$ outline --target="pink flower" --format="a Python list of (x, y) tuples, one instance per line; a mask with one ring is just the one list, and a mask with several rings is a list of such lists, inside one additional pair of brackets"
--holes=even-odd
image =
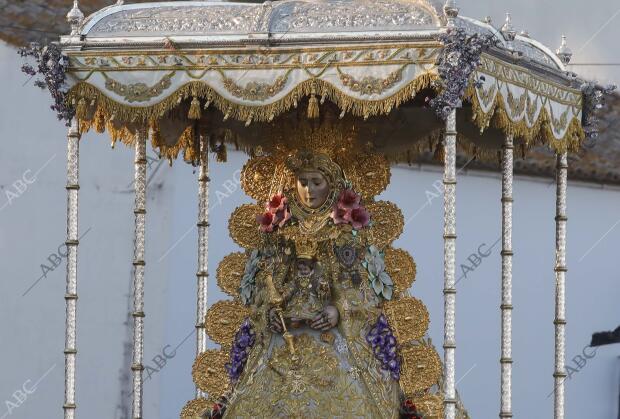
[(338, 207), (346, 209), (354, 209), (358, 208), (360, 204), (361, 196), (352, 189), (345, 189), (340, 192), (338, 203)]
[(286, 205), (283, 209), (277, 211), (273, 219), (273, 225), (277, 225), (279, 227), (283, 227), (286, 223), (291, 217), (291, 214)]
[(274, 217), (272, 213), (268, 212), (267, 212), (262, 215), (257, 215), (256, 219), (259, 224), (260, 224), (260, 228), (262, 232), (272, 232), (273, 230), (273, 225)]
[(281, 193), (274, 195), (268, 203), (267, 206), (267, 210), (273, 214), (284, 209), (287, 203), (287, 198)]
[(370, 222), (370, 215), (364, 207), (360, 206), (360, 207), (354, 209), (350, 211), (347, 218), (351, 223), (354, 229), (358, 230), (367, 226)]
[(277, 227), (283, 227), (292, 216), (287, 205), (287, 198), (282, 193), (278, 193), (269, 200), (266, 205), (266, 213), (259, 215), (255, 218), (260, 225), (261, 232), (272, 232)]
[(349, 223), (349, 219), (348, 218), (350, 214), (350, 210), (349, 210), (335, 206), (331, 214), (331, 217), (336, 225)]

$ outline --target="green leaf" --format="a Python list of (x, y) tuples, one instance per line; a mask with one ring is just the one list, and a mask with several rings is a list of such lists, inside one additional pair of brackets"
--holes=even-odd
[(392, 286), (393, 284), (393, 282), (391, 278), (388, 273), (384, 271), (380, 273), (379, 278), (385, 285)]
[(383, 290), (383, 297), (387, 300), (391, 300), (393, 293), (393, 287), (389, 286), (385, 286)]
[(380, 280), (376, 279), (372, 281), (372, 285), (374, 292), (375, 290), (376, 295), (380, 296), (382, 294), (384, 287), (383, 283)]

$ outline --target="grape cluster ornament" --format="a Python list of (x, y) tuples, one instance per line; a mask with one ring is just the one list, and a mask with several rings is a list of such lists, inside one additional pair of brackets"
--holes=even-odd
[(255, 342), (256, 336), (251, 324), (247, 318), (236, 333), (234, 342), (230, 352), (230, 361), (225, 366), (232, 383), (236, 383), (241, 375), (243, 371), (248, 358), (249, 353)]
[(399, 358), (396, 339), (389, 325), (386, 316), (381, 313), (376, 322), (367, 334), (366, 339), (369, 345), (370, 345), (377, 360), (381, 362), (381, 368), (389, 373), (394, 380), (400, 380), (400, 360)]

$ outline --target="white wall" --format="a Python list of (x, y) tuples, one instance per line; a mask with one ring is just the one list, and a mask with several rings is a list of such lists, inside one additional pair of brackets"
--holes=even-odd
[[(0, 45), (0, 77), (2, 89), (0, 104), (0, 229), (0, 342), (0, 418), (44, 417), (57, 418), (62, 416), (64, 368), (65, 259), (24, 296), (23, 295), (42, 275), (42, 264), (53, 268), (58, 248), (66, 240), (66, 129), (49, 109), (49, 94), (24, 83), (25, 79), (19, 70), (20, 61), (14, 49)], [(87, 232), (79, 245), (78, 294), (78, 383), (77, 400), (79, 416), (94, 411), (97, 418), (113, 418), (120, 392), (118, 371), (121, 367), (127, 302), (133, 252), (133, 193), (127, 192), (133, 179), (133, 153), (121, 144), (112, 151), (106, 139), (89, 134), (81, 140), (80, 234)], [(153, 180), (151, 188), (161, 185), (149, 200), (147, 259), (151, 260), (162, 252), (170, 237), (171, 201), (173, 190), (165, 165)], [(167, 271), (165, 262), (158, 270), (147, 267), (146, 348), (157, 347), (162, 340)], [(145, 409), (145, 417), (157, 417), (159, 399), (150, 396)], [(37, 390), (20, 402), (19, 389), (32, 387), (40, 379)], [(25, 188), (18, 183), (25, 178), (32, 182)]]

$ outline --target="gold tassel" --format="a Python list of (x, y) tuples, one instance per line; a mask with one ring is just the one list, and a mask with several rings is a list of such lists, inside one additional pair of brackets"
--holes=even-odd
[(319, 118), (320, 112), (319, 106), (319, 102), (316, 96), (316, 87), (315, 83), (312, 84), (311, 93), (311, 97), (310, 97), (307, 111), (307, 115), (308, 119), (315, 119)]
[(165, 143), (160, 131), (159, 128), (152, 130), (152, 145), (154, 148), (158, 148), (158, 149), (165, 145)]
[(442, 143), (438, 142), (435, 149), (433, 156), (433, 158), (436, 162), (443, 163), (445, 162), (445, 151)]
[(98, 109), (97, 114), (96, 112), (95, 117), (94, 126), (97, 133), (101, 133), (105, 132), (105, 128), (106, 120), (104, 112), (100, 109)]
[(76, 117), (80, 120), (85, 120), (87, 117), (87, 110), (86, 101), (84, 98), (80, 98), (76, 109)]
[(201, 119), (201, 106), (200, 102), (196, 96), (194, 96), (191, 102), (190, 110), (189, 111), (188, 118), (193, 120), (197, 120)]
[(227, 161), (227, 149), (225, 144), (223, 143), (222, 143), (217, 146), (216, 147), (216, 161), (219, 162), (223, 163)]

